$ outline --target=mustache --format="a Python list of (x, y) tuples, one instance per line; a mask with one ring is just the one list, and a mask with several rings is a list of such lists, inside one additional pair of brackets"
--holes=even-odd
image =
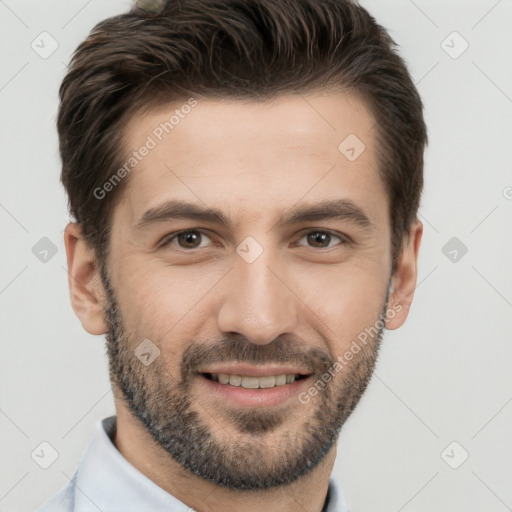
[(246, 363), (257, 365), (290, 363), (307, 369), (310, 374), (323, 375), (334, 363), (334, 358), (322, 349), (306, 347), (303, 342), (287, 337), (281, 337), (266, 345), (256, 345), (240, 335), (234, 335), (212, 342), (193, 342), (188, 346), (183, 355), (181, 365), (181, 376), (184, 381), (192, 374), (198, 373), (199, 369), (207, 364), (216, 363), (229, 363), (233, 362)]

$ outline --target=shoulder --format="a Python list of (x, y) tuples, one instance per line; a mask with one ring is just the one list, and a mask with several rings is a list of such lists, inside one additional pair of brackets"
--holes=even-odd
[(73, 512), (74, 508), (75, 487), (73, 479), (56, 494), (53, 496), (34, 512)]

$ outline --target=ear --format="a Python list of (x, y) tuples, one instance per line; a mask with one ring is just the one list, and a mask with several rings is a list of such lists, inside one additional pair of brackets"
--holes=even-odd
[(82, 236), (81, 226), (77, 223), (69, 223), (65, 229), (64, 236), (68, 268), (68, 280), (72, 307), (79, 319), (84, 329), (91, 334), (98, 335), (104, 334), (107, 330), (107, 325), (105, 317), (105, 309), (107, 304), (106, 295), (95, 256), (93, 251)]
[(391, 330), (396, 329), (403, 325), (408, 315), (413, 299), (417, 281), (417, 267), (419, 250), (423, 231), (423, 224), (417, 219), (409, 231), (409, 237), (404, 244), (398, 263), (396, 270), (391, 279), (392, 284), (388, 301), (388, 310), (394, 310), (396, 315), (386, 321), (386, 328)]

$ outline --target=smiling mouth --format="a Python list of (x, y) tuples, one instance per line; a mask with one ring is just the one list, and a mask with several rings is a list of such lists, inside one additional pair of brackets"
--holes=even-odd
[(248, 389), (267, 389), (275, 387), (285, 386), (299, 380), (305, 379), (309, 377), (309, 375), (296, 374), (282, 374), (259, 377), (255, 376), (247, 376), (235, 374), (213, 373), (202, 373), (202, 375), (209, 380), (221, 383), (226, 385)]

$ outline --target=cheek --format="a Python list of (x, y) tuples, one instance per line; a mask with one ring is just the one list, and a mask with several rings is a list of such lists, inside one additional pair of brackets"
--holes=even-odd
[(309, 316), (307, 322), (315, 326), (329, 344), (330, 350), (333, 355), (338, 355), (344, 352), (359, 335), (378, 321), (384, 305), (388, 277), (383, 268), (377, 267), (372, 270), (367, 267), (353, 268), (349, 271), (343, 271), (340, 267), (339, 271), (329, 270), (324, 273), (319, 269), (308, 274), (308, 283), (315, 283), (315, 287), (303, 288), (304, 303), (308, 305), (310, 310), (304, 308), (304, 314)]
[[(166, 265), (160, 260), (141, 255), (128, 256), (118, 268), (115, 288), (122, 313), (125, 330), (133, 339), (134, 344), (147, 338), (157, 343), (167, 360), (172, 361), (184, 351), (190, 340), (196, 340), (211, 328), (213, 337), (218, 336), (213, 311), (219, 310), (220, 304), (215, 302), (225, 284), (221, 282), (229, 267), (221, 263), (175, 266)], [(384, 255), (387, 248), (379, 246), (337, 265), (308, 263), (291, 260), (287, 272), (286, 280), (296, 295), (296, 307), (303, 324), (320, 333), (329, 345), (332, 354), (343, 353), (359, 333), (376, 322), (381, 312), (387, 284), (387, 260)]]
[(164, 266), (161, 262), (153, 264), (146, 259), (142, 262), (135, 258), (128, 264), (123, 264), (123, 273), (119, 275), (118, 282), (123, 283), (116, 288), (123, 317), (124, 327), (131, 337), (143, 339), (148, 338), (157, 343), (162, 351), (173, 352), (169, 357), (179, 352), (180, 341), (195, 339), (197, 326), (203, 324), (198, 319), (207, 300), (207, 294), (219, 279), (214, 272), (206, 273), (192, 268)]

